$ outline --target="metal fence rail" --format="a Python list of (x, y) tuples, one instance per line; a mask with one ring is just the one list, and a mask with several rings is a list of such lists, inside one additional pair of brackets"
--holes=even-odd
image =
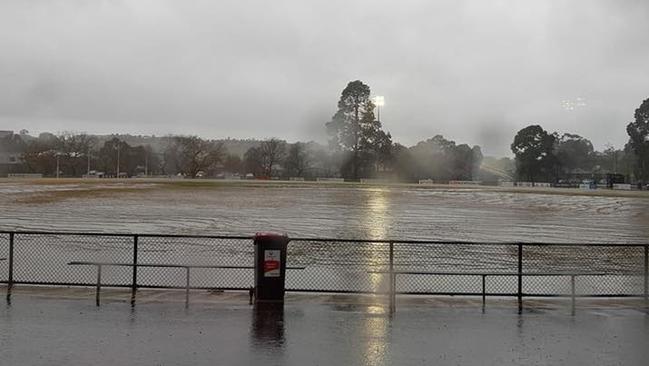
[[(601, 296), (647, 297), (649, 277), (649, 244), (631, 244), (483, 243), (393, 240), (356, 240), (293, 238), (288, 245), (287, 265), (301, 268), (287, 273), (286, 286), (288, 291), (388, 294), (415, 294), (498, 296), (516, 296), (521, 301), (524, 296), (562, 296), (566, 297)], [(177, 288), (246, 290), (253, 286), (254, 274), (252, 270), (254, 249), (251, 237), (233, 236), (169, 235), (0, 231), (0, 266), (0, 283), (7, 283), (8, 295), (15, 284), (82, 286), (96, 286), (97, 270), (90, 265), (69, 265), (69, 263), (117, 263), (122, 265), (104, 265), (101, 275), (101, 286), (131, 288), (134, 302), (137, 288)], [(192, 267), (191, 278), (185, 274), (188, 267)]]

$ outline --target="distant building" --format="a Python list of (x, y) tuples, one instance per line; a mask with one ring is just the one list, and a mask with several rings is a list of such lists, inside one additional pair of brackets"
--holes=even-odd
[(21, 173), (23, 166), (22, 156), (25, 146), (24, 142), (19, 135), (15, 135), (13, 131), (5, 130), (0, 130), (0, 176), (5, 176), (10, 173)]
[(21, 159), (21, 153), (9, 152), (0, 152), (0, 165), (4, 165), (19, 164), (22, 162)]

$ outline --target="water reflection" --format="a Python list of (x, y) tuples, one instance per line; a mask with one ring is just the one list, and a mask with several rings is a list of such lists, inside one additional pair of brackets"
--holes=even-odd
[[(389, 192), (387, 189), (375, 189), (367, 191), (368, 195), (367, 200), (367, 214), (363, 216), (362, 226), (366, 231), (365, 237), (369, 239), (378, 240), (385, 239), (388, 235), (391, 217), (389, 213), (389, 200), (388, 196)], [(381, 267), (387, 265), (386, 251), (387, 247), (387, 243), (368, 243), (364, 245), (364, 252), (368, 254), (369, 258), (366, 258), (370, 264), (369, 271), (376, 270), (386, 270)], [(378, 273), (368, 273), (368, 277), (370, 290), (374, 292), (387, 290), (387, 275)]]
[(389, 213), (389, 201), (388, 197), (389, 191), (386, 189), (374, 189), (367, 191), (368, 197), (367, 196), (366, 214), (362, 216), (362, 223), (361, 227), (365, 228), (366, 232), (365, 238), (376, 240), (385, 239), (389, 229), (391, 217)]
[(283, 304), (277, 304), (273, 303), (265, 304), (261, 303), (254, 306), (252, 319), (251, 336), (252, 346), (254, 351), (270, 351), (274, 356), (283, 353), (278, 351), (283, 351), (285, 341), (284, 318), (284, 309)]
[(370, 365), (375, 365), (386, 364), (386, 357), (389, 353), (389, 317), (386, 315), (371, 316), (366, 319), (363, 324), (363, 328), (365, 343), (362, 351), (365, 364)]
[(348, 341), (354, 343), (353, 352), (353, 357), (359, 359), (358, 365), (384, 365), (391, 364), (389, 357), (390, 354), (392, 322), (392, 316), (387, 305), (363, 305), (344, 303), (333, 304), (333, 308), (337, 311), (350, 312), (358, 315), (358, 320), (347, 328), (350, 332)]
[[(364, 342), (362, 350), (363, 363), (369, 365), (376, 365), (385, 364), (389, 344), (390, 316), (386, 306), (368, 306), (367, 315), (362, 324), (362, 338)], [(365, 238), (376, 240), (384, 239), (389, 236), (389, 232), (393, 215), (390, 212), (389, 189), (373, 189), (367, 191), (367, 197), (366, 214), (362, 216), (362, 227), (365, 231)], [(387, 270), (388, 258), (388, 243), (369, 243), (364, 245), (364, 251), (368, 256), (369, 270)], [(370, 286), (372, 291), (388, 290), (388, 275), (377, 273), (369, 273), (368, 277)]]

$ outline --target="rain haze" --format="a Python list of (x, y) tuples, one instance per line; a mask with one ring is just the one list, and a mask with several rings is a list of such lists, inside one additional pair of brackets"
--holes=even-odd
[(0, 365), (423, 365), (647, 365), (649, 350), (649, 0), (314, 0), (0, 0), (0, 295)]
[(349, 80), (363, 79), (375, 94), (386, 96), (380, 119), (395, 140), (409, 146), (439, 133), (453, 140), (481, 145), (486, 155), (509, 155), (512, 136), (522, 127), (538, 122), (550, 131), (577, 133), (592, 140), (597, 150), (609, 143), (621, 148), (628, 139), (624, 129), (649, 86), (649, 49), (647, 45), (649, 1), (354, 1), (192, 1), (4, 1), (0, 5), (0, 128), (13, 130), (28, 129), (30, 133), (72, 131), (93, 133), (170, 134), (194, 134), (209, 138), (264, 138), (274, 136), (286, 139), (326, 141), (324, 125), (335, 111), (340, 92)]

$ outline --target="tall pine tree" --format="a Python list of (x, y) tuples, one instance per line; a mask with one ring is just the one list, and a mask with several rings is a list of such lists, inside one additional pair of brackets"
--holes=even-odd
[(374, 112), (375, 106), (370, 98), (371, 92), (369, 86), (359, 80), (350, 82), (342, 92), (338, 105), (338, 110), (333, 116), (331, 121), (326, 123), (327, 131), (331, 137), (330, 144), (332, 148), (338, 151), (344, 151), (349, 153), (348, 163), (350, 167), (349, 172), (345, 175), (349, 176), (355, 180), (369, 174), (368, 170), (375, 171), (377, 163), (377, 145), (385, 145), (387, 137), (391, 146), (391, 139), (389, 134), (385, 134), (381, 129), (381, 123), (375, 119)]

